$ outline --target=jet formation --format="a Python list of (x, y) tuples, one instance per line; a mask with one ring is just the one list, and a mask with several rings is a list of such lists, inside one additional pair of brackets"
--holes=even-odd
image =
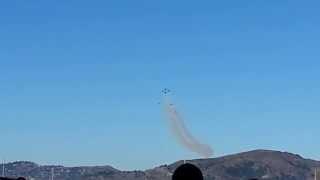
[(170, 92), (171, 94), (171, 90), (166, 88), (164, 88), (161, 92), (165, 95), (169, 94)]

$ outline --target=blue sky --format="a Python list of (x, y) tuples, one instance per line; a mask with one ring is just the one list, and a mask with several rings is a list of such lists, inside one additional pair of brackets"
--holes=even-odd
[(182, 159), (200, 158), (177, 145), (168, 130), (161, 107), (156, 103), (161, 99), (160, 92), (162, 88), (167, 87), (173, 90), (175, 102), (186, 119), (186, 124), (196, 137), (209, 144), (214, 148), (216, 156), (256, 149), (270, 149), (294, 152), (309, 158), (320, 159), (318, 137), (320, 125), (319, 116), (320, 65), (319, 58), (320, 26), (318, 22), (320, 15), (318, 1), (223, 1), (135, 1), (122, 0), (114, 1), (20, 1), (13, 0), (1, 2), (0, 9), (0, 140), (2, 144), (0, 155), (9, 161), (20, 160), (30, 160), (42, 164), (61, 164), (69, 166), (109, 164), (121, 169), (144, 169)]

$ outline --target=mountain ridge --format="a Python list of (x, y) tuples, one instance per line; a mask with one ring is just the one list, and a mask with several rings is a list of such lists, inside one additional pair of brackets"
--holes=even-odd
[[(312, 159), (306, 159), (299, 155), (287, 152), (259, 149), (214, 158), (186, 160), (187, 162), (198, 166), (202, 171), (206, 180), (235, 180), (253, 178), (257, 178), (269, 180), (311, 180), (314, 176), (314, 169), (320, 166), (320, 162)], [(7, 163), (5, 166), (7, 175), (13, 177), (24, 176), (31, 180), (47, 180), (51, 175), (51, 169), (54, 168), (54, 180), (72, 180), (76, 179), (83, 180), (163, 180), (169, 180), (175, 169), (183, 163), (183, 161), (178, 161), (168, 165), (163, 165), (143, 171), (142, 170), (128, 171), (122, 171), (113, 167), (108, 165), (104, 166), (86, 166), (72, 167), (45, 165), (39, 165), (33, 162), (27, 161), (16, 161), (18, 162)]]

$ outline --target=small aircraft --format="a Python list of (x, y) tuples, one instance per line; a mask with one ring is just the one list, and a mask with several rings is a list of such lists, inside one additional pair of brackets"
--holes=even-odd
[(171, 91), (172, 90), (166, 88), (161, 91), (161, 92), (166, 95), (167, 93), (168, 95)]

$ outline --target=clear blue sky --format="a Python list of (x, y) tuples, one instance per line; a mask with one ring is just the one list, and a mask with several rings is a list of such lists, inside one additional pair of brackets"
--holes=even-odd
[(69, 1), (10, 0), (1, 2), (0, 9), (0, 138), (1, 144), (0, 155), (10, 161), (17, 160), (30, 160), (41, 164), (88, 165), (109, 164), (121, 169), (143, 169), (166, 163), (170, 163), (180, 159), (199, 158), (177, 145), (168, 131), (161, 108), (158, 104), (161, 88), (168, 87), (175, 92), (174, 97), (178, 106), (186, 119), (186, 124), (196, 137), (212, 145), (215, 151), (215, 156), (262, 148), (294, 152), (309, 158), (319, 159), (320, 99), (319, 44), (320, 40), (319, 1), (277, 0), (242, 1), (175, 1), (163, 0), (159, 1), (123, 0)]

